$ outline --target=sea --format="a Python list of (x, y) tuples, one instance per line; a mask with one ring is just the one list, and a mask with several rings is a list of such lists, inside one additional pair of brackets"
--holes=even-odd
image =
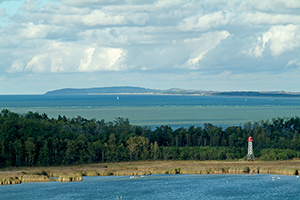
[(0, 186), (0, 199), (12, 199), (17, 200), (21, 199), (40, 200), (69, 200), (78, 199), (89, 200), (93, 199), (114, 200), (145, 200), (176, 199), (180, 200), (205, 199), (213, 200), (226, 199), (260, 199), (299, 199), (300, 195), (299, 184), (300, 186), (300, 178), (297, 176), (290, 176), (266, 174), (242, 175), (185, 175), (181, 174), (169, 175), (151, 175), (140, 178), (131, 178), (128, 176), (106, 176), (84, 177), (82, 182), (72, 182), (64, 183), (56, 182), (34, 183), (23, 183), (15, 185), (6, 185)]
[(191, 126), (198, 127), (208, 123), (225, 128), (229, 126), (242, 126), (249, 121), (251, 123), (269, 120), (276, 118), (287, 118), (300, 116), (300, 98), (278, 98), (256, 97), (229, 97), (211, 96), (189, 95), (73, 95), (64, 96), (38, 95), (0, 95), (0, 110), (5, 109), (22, 114), (30, 111), (34, 112), (45, 113), (51, 118), (56, 118), (60, 115), (72, 118), (79, 116), (89, 119), (104, 120), (107, 122), (114, 121), (117, 117), (128, 118), (131, 125), (143, 126), (147, 126), (153, 129), (162, 125), (167, 125), (175, 129), (182, 127), (187, 128)]

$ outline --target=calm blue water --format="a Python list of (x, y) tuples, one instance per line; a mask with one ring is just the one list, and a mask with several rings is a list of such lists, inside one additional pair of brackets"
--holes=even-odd
[(0, 107), (126, 107), (131, 106), (135, 107), (156, 106), (219, 106), (217, 105), (226, 106), (300, 106), (300, 98), (264, 98), (246, 97), (248, 98), (240, 97), (228, 97), (206, 96), (178, 95), (80, 95), (58, 96), (36, 95), (0, 95)]
[(194, 126), (203, 126), (204, 122), (225, 127), (232, 125), (242, 125), (247, 122), (257, 121), (270, 119), (278, 117), (287, 117), (300, 116), (300, 98), (262, 98), (224, 97), (202, 96), (176, 95), (100, 95), (78, 96), (57, 96), (35, 95), (0, 95), (0, 109), (6, 108), (17, 113), (26, 113), (30, 111), (42, 113), (46, 113), (50, 117), (56, 118), (60, 115), (64, 115), (71, 118), (79, 115), (88, 119), (95, 118), (99, 120), (112, 121), (117, 117), (129, 118), (131, 124), (136, 125), (155, 127), (162, 125), (169, 125), (174, 128)]
[(114, 200), (121, 197), (125, 200), (128, 199), (132, 200), (149, 199), (157, 200), (158, 199), (250, 199), (299, 199), (300, 195), (299, 185), (300, 179), (295, 176), (263, 175), (258, 175), (152, 175), (137, 179), (131, 179), (127, 176), (85, 177), (82, 182), (59, 183), (58, 182), (38, 183), (24, 183), (17, 185), (12, 185), (0, 186), (0, 199), (32, 199), (30, 200), (53, 199), (65, 200), (74, 199), (101, 199)]

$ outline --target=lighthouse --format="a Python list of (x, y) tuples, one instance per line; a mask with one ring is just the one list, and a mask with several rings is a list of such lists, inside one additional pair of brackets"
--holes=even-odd
[(247, 160), (254, 160), (253, 147), (253, 141), (254, 141), (252, 137), (250, 136), (247, 141), (248, 141), (248, 149)]

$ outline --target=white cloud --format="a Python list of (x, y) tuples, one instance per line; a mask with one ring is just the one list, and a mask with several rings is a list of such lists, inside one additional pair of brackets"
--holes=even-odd
[[(156, 6), (149, 4), (125, 4), (123, 5), (109, 5), (101, 8), (104, 12), (115, 13), (129, 13), (134, 14), (143, 13), (147, 13), (158, 12), (158, 8)], [(150, 3), (149, 0), (148, 3)]]
[(125, 34), (114, 33), (117, 31), (115, 29), (107, 28), (104, 29), (98, 29), (88, 30), (78, 33), (78, 37), (82, 38), (89, 43), (95, 43), (100, 44), (106, 46), (113, 45), (117, 45), (130, 44), (128, 40), (128, 36)]
[(250, 5), (252, 4), (253, 7), (260, 10), (267, 11), (274, 11), (274, 9), (291, 8), (300, 8), (300, 2), (297, 0), (287, 0), (289, 1), (281, 0), (269, 0), (263, 1), (255, 0), (253, 1), (247, 2), (249, 6)]
[(266, 24), (275, 24), (273, 25), (280, 24), (299, 24), (300, 22), (300, 17), (299, 15), (285, 14), (274, 14), (258, 12), (252, 13), (246, 12), (248, 13), (242, 13), (240, 17), (243, 22), (243, 23)]
[(114, 25), (122, 25), (127, 23), (125, 17), (120, 15), (114, 15), (116, 16), (106, 13), (105, 13), (99, 10), (94, 10), (89, 13), (90, 14), (84, 15), (63, 15), (59, 14), (57, 15), (53, 15), (51, 19), (50, 18), (50, 23), (56, 25), (62, 25), (70, 27), (78, 26), (82, 25), (90, 27), (93, 26)]
[(95, 50), (95, 48), (87, 48), (84, 53), (84, 55), (80, 62), (80, 64), (78, 70), (81, 71), (88, 71), (92, 61)]
[(255, 58), (262, 57), (268, 43), (272, 56), (278, 56), (287, 51), (291, 51), (295, 49), (296, 48), (300, 47), (300, 25), (294, 25), (290, 24), (285, 26), (283, 25), (273, 26), (268, 30), (270, 31), (264, 32), (261, 37), (260, 35), (257, 39), (256, 43), (253, 48), (252, 48), (247, 52), (249, 56), (254, 56)]
[(182, 6), (182, 4), (185, 4), (190, 1), (184, 0), (185, 1), (181, 0), (160, 0), (156, 2), (155, 5), (156, 7), (163, 8), (176, 6), (176, 7), (178, 6)]
[(226, 31), (218, 31), (214, 32), (211, 32), (203, 34), (200, 38), (188, 39), (187, 38), (184, 42), (188, 47), (189, 48), (193, 50), (188, 60), (185, 65), (181, 66), (182, 67), (191, 69), (195, 69), (199, 68), (198, 63), (201, 59), (202, 60), (207, 53), (212, 50), (218, 45), (220, 44), (221, 40), (225, 39), (231, 34)]
[(291, 8), (295, 9), (300, 8), (300, 2), (297, 0), (290, 0), (288, 1), (282, 1), (285, 5), (287, 8)]
[(265, 1), (257, 0), (250, 0), (252, 1), (244, 0), (235, 0), (227, 1), (220, 0), (222, 1), (213, 1), (212, 5), (211, 6), (217, 7), (217, 4), (223, 4), (222, 6), (228, 7), (229, 6), (234, 9), (238, 12), (249, 11), (258, 11), (268, 13), (291, 13), (293, 10), (297, 12), (297, 10), (295, 10), (300, 8), (300, 2), (297, 0), (263, 0)]
[(83, 72), (104, 71), (121, 71), (125, 69), (127, 69), (123, 67), (125, 66), (120, 63), (118, 63), (119, 59), (126, 55), (126, 51), (123, 50), (118, 48), (105, 48), (97, 49), (93, 48), (90, 48), (86, 49), (85, 54), (83, 59), (81, 59), (80, 64), (78, 70), (79, 72)]
[(149, 17), (147, 13), (132, 13), (128, 11), (126, 12), (106, 12), (105, 9), (98, 9), (92, 10), (84, 8), (85, 9), (73, 8), (70, 9), (74, 11), (66, 11), (66, 9), (60, 10), (54, 10), (49, 8), (49, 11), (58, 13), (48, 16), (49, 22), (54, 25), (62, 25), (68, 27), (78, 27), (82, 26), (91, 27), (104, 26), (125, 25), (130, 24), (141, 25), (145, 24)]
[(23, 28), (20, 29), (19, 32), (20, 37), (23, 38), (31, 39), (36, 38), (42, 38), (46, 37), (47, 34), (50, 30), (51, 32), (52, 27), (45, 25), (33, 25), (35, 24), (28, 22), (30, 23), (24, 24)]
[(83, 16), (82, 21), (85, 24), (83, 25), (89, 26), (106, 25), (116, 25), (125, 24), (126, 22), (125, 17), (120, 15), (114, 16), (110, 15), (99, 10), (93, 10), (89, 15)]
[(147, 21), (149, 18), (148, 14), (144, 13), (131, 13), (129, 12), (125, 14), (126, 18), (127, 19), (132, 22), (134, 23), (132, 24), (139, 25), (144, 25)]
[[(24, 70), (28, 72), (41, 73), (48, 73), (71, 72), (84, 72), (107, 71), (117, 71), (124, 70), (124, 65), (118, 61), (126, 54), (125, 50), (118, 48), (108, 48), (98, 47), (95, 45), (88, 46), (88, 45), (65, 43), (54, 42), (47, 44), (41, 49), (43, 53), (37, 54), (33, 56), (27, 64)], [(13, 65), (9, 70), (11, 72), (17, 71), (17, 69), (22, 70), (22, 68), (17, 68)]]
[(196, 30), (205, 31), (203, 30), (208, 30), (211, 28), (217, 28), (221, 26), (223, 26), (229, 23), (233, 16), (233, 14), (231, 12), (227, 11), (220, 11), (216, 12), (203, 15), (201, 14), (194, 16), (189, 17), (184, 19), (183, 21), (179, 26), (180, 29), (184, 31)]
[[(208, 51), (206, 50), (203, 51), (199, 53), (197, 53), (199, 54), (195, 56), (197, 57), (193, 56), (193, 58), (191, 58), (187, 61), (187, 65), (189, 66), (198, 64), (199, 60), (201, 60)], [(197, 68), (191, 67), (195, 69)]]
[(37, 1), (33, 0), (26, 0), (21, 7), (22, 10), (29, 12), (34, 12), (39, 10)]
[(60, 4), (54, 4), (50, 3), (52, 4), (46, 4), (44, 8), (44, 12), (49, 13), (57, 14), (62, 15), (88, 15), (91, 11), (91, 9), (86, 7), (82, 8), (73, 7)]
[(42, 73), (47, 71), (48, 66), (51, 66), (52, 64), (52, 62), (50, 56), (47, 54), (37, 54), (39, 55), (35, 55), (28, 63), (25, 69), (26, 70), (30, 70), (35, 73)]
[(73, 1), (75, 0), (58, 0), (64, 4), (74, 6), (83, 6), (96, 5), (111, 4), (115, 3), (119, 1), (119, 2), (123, 2), (123, 0), (79, 0)]
[(289, 61), (285, 66), (285, 67), (294, 66), (292, 65), (300, 66), (300, 61), (297, 59), (293, 59)]
[(257, 39), (256, 43), (252, 48), (247, 51), (248, 55), (253, 56), (256, 58), (262, 57), (263, 53), (264, 52), (266, 47), (266, 43), (269, 42), (270, 38), (272, 37), (272, 33), (268, 32), (265, 33), (261, 36), (257, 37)]
[(275, 26), (271, 28), (269, 32), (272, 34), (270, 47), (273, 56), (277, 56), (281, 54), (286, 51), (290, 51), (298, 47), (300, 47), (300, 25), (289, 25), (285, 26), (279, 25), (281, 26)]
[(15, 73), (22, 72), (24, 69), (24, 64), (19, 60), (15, 60), (12, 65), (10, 69), (7, 70), (8, 73)]

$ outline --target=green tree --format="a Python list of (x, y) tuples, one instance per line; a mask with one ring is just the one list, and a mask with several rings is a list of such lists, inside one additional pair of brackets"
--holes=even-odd
[(13, 146), (14, 146), (16, 161), (15, 159), (15, 164), (16, 166), (20, 166), (22, 163), (22, 156), (23, 152), (22, 143), (20, 139), (19, 139), (15, 141)]
[(116, 152), (117, 148), (116, 143), (116, 139), (114, 134), (111, 134), (109, 137), (108, 143), (107, 158), (108, 161), (115, 161), (116, 159)]
[(36, 145), (34, 143), (34, 139), (32, 137), (28, 137), (28, 138), (25, 143), (25, 144), (26, 160), (24, 161), (28, 163), (28, 165), (33, 165), (33, 164), (35, 160), (36, 151), (35, 153), (36, 148)]
[(48, 166), (51, 164), (50, 161), (50, 151), (48, 145), (48, 141), (46, 138), (43, 142), (43, 145), (39, 151), (38, 163), (39, 165)]
[(76, 157), (78, 157), (78, 152), (76, 150), (75, 146), (76, 142), (72, 140), (68, 140), (67, 143), (65, 155), (65, 157), (64, 161), (67, 162), (64, 164), (74, 164), (76, 161)]
[(151, 142), (150, 149), (151, 153), (151, 157), (153, 160), (157, 160), (160, 159), (160, 150), (157, 142), (155, 140), (154, 144), (152, 143)]
[(137, 138), (135, 135), (134, 137), (130, 137), (127, 141), (126, 144), (127, 142), (127, 146), (129, 157), (129, 159), (132, 160), (137, 159), (138, 155), (138, 143)]

